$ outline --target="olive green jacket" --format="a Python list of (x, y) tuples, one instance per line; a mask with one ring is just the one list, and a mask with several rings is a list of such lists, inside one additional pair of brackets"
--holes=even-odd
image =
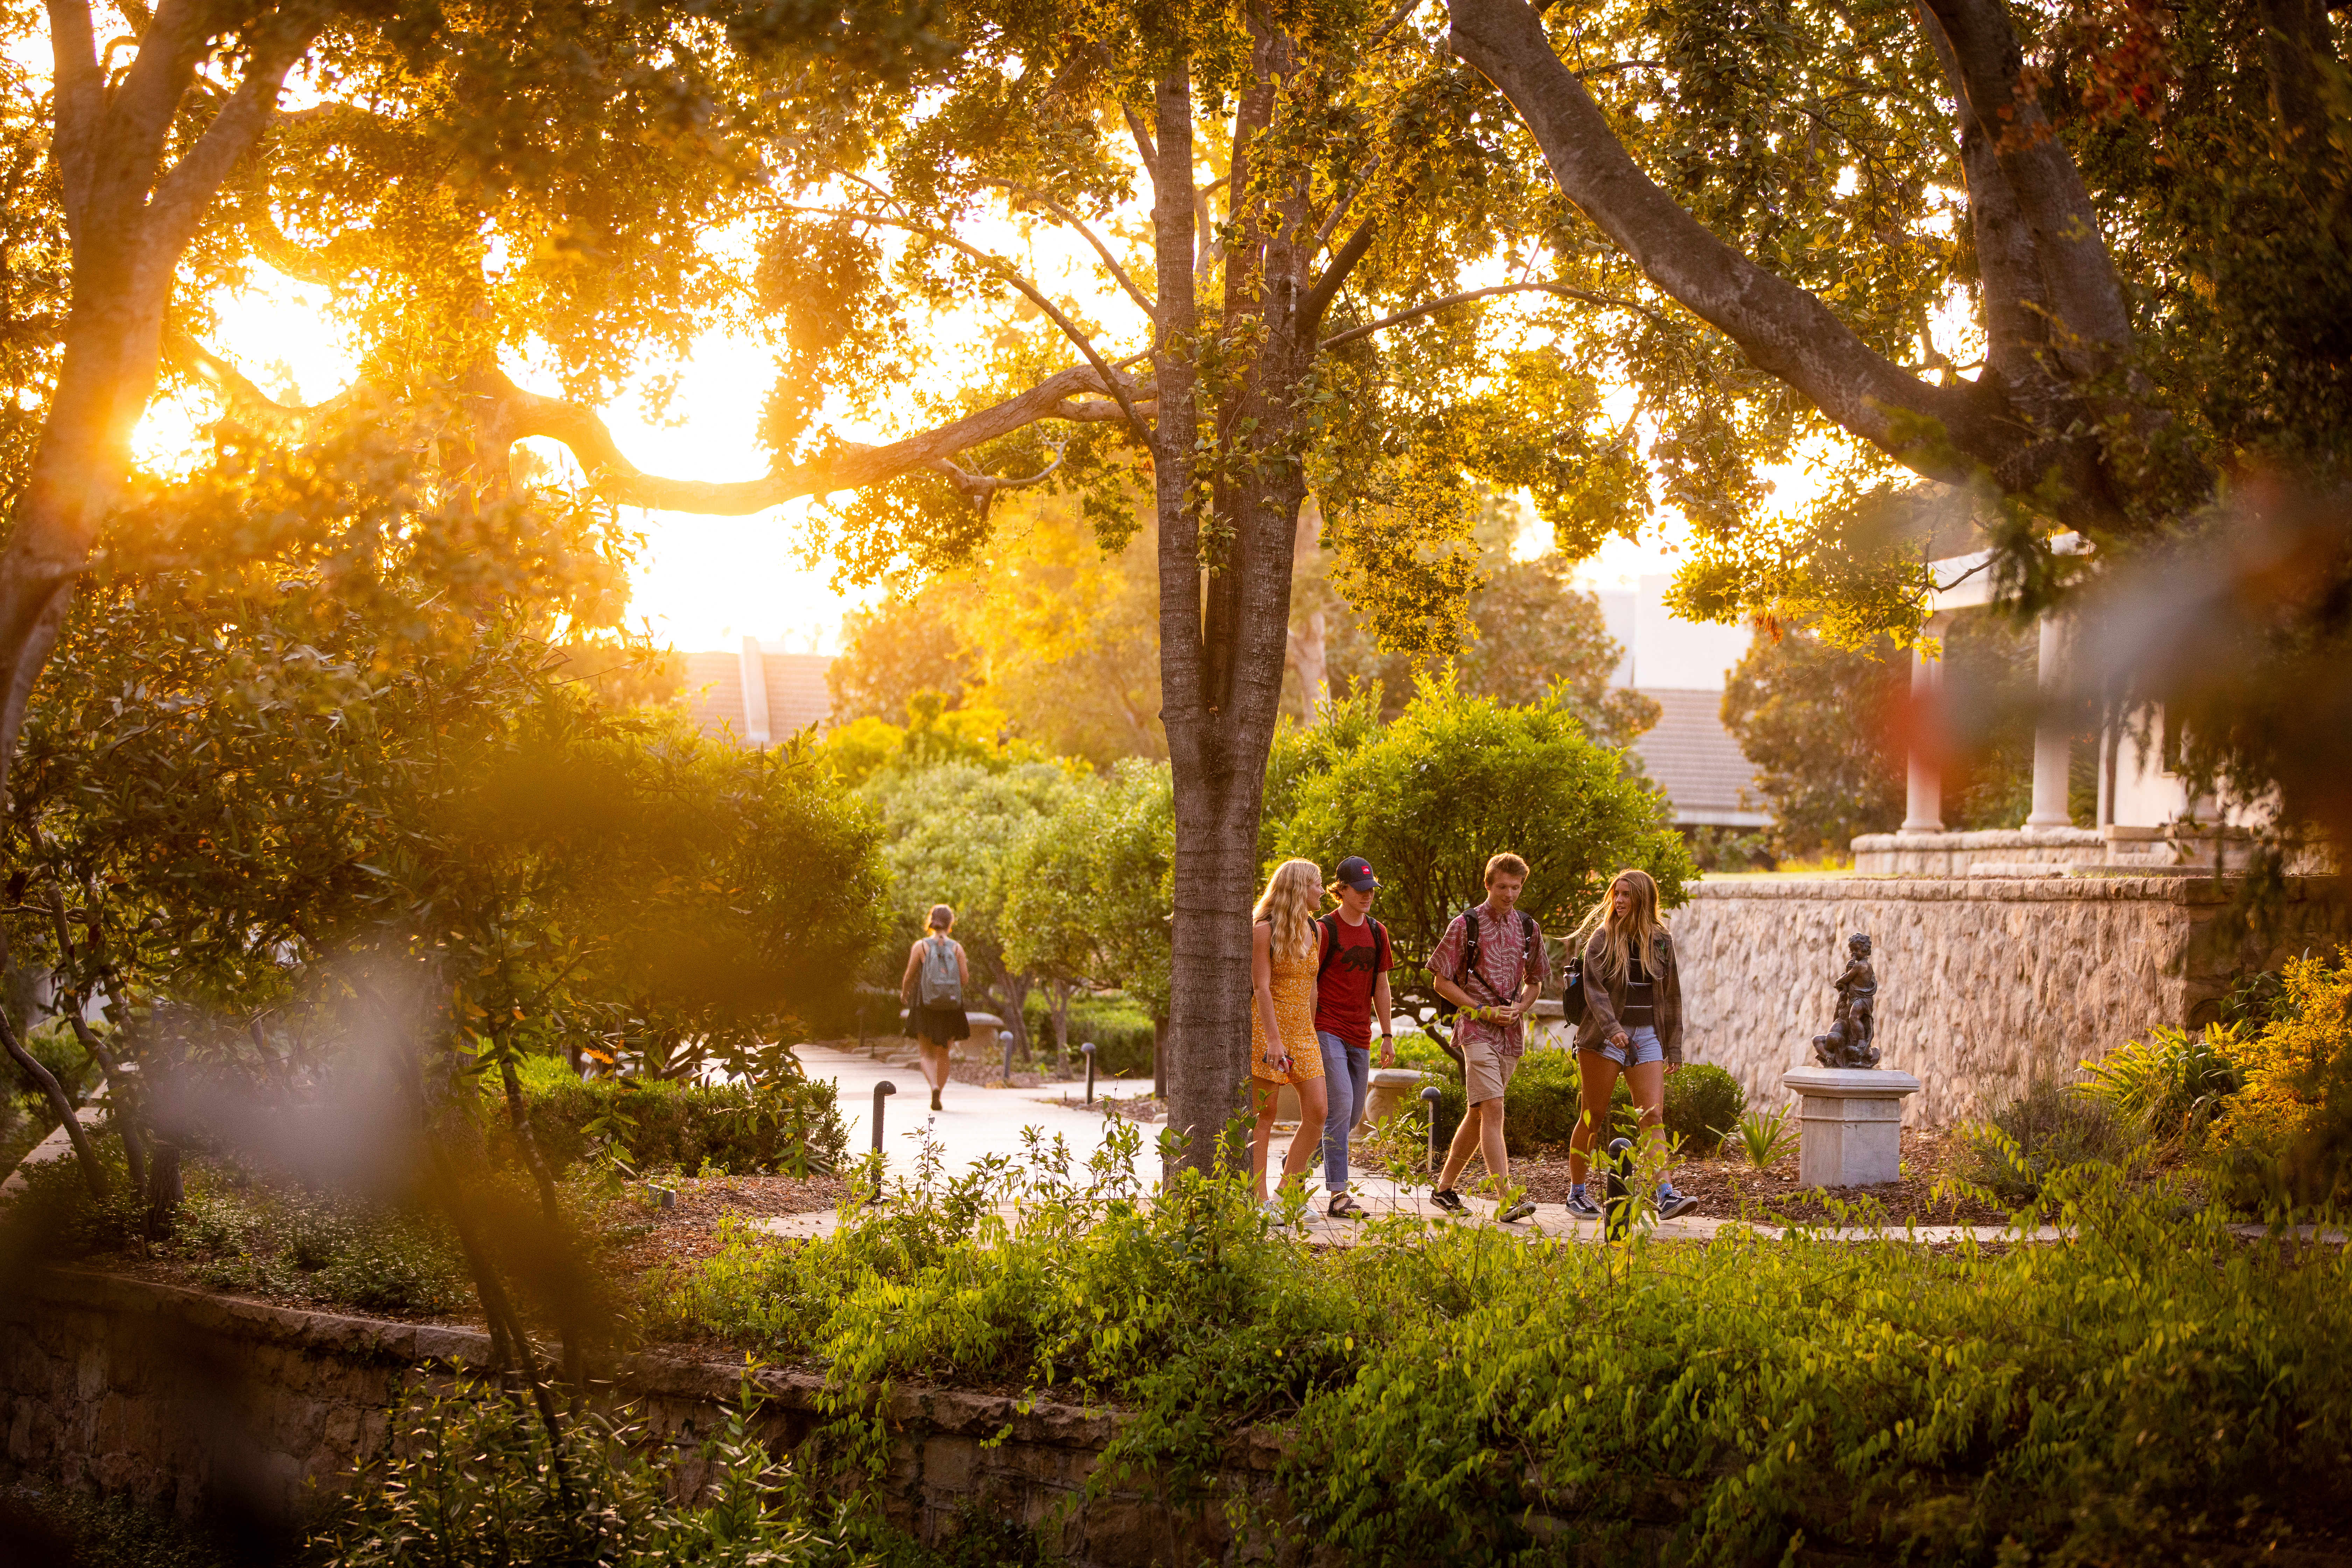
[[(1618, 1017), (1624, 1005), (1625, 978), (1622, 973), (1608, 978), (1608, 984), (1601, 984), (1601, 955), (1605, 952), (1605, 933), (1597, 930), (1589, 941), (1584, 954), (1586, 1016), (1577, 1033), (1576, 1046), (1579, 1050), (1598, 1050), (1619, 1028)], [(1653, 955), (1655, 1026), (1668, 1066), (1682, 1065), (1683, 1016), (1678, 963), (1671, 935), (1656, 937), (1657, 950)]]

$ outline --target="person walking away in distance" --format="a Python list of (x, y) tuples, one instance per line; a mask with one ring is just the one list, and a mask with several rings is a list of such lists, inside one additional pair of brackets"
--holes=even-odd
[[(1506, 1089), (1524, 1053), (1525, 1016), (1538, 994), (1548, 967), (1542, 938), (1534, 918), (1516, 909), (1529, 869), (1522, 858), (1507, 851), (1493, 855), (1485, 869), (1486, 901), (1454, 918), (1429, 963), (1432, 983), (1439, 994), (1455, 1005), (1454, 1043), (1463, 1058), (1467, 1110), (1453, 1139), (1432, 1201), (1449, 1213), (1467, 1212), (1455, 1184), (1473, 1152), (1483, 1152), (1498, 1201), (1508, 1200), (1508, 1162), (1504, 1137)], [(1534, 1204), (1522, 1199), (1502, 1208), (1496, 1217), (1504, 1223), (1524, 1220), (1535, 1213)]]
[(1602, 1210), (1586, 1193), (1590, 1152), (1606, 1123), (1616, 1079), (1623, 1073), (1639, 1115), (1643, 1166), (1659, 1171), (1655, 1212), (1667, 1220), (1696, 1205), (1697, 1200), (1675, 1190), (1662, 1120), (1665, 1079), (1682, 1062), (1682, 994), (1674, 942), (1660, 915), (1657, 886), (1649, 872), (1629, 868), (1615, 874), (1604, 897), (1579, 925), (1570, 942), (1582, 945), (1586, 1013), (1576, 1040), (1582, 1110), (1571, 1136), (1570, 1213), (1580, 1218), (1598, 1218)]
[(1328, 1100), (1321, 1146), (1330, 1215), (1357, 1219), (1365, 1212), (1349, 1193), (1349, 1138), (1364, 1107), (1369, 1079), (1370, 1035), (1375, 1022), (1381, 1040), (1381, 1067), (1394, 1066), (1390, 979), (1392, 956), (1385, 927), (1370, 913), (1379, 884), (1370, 863), (1353, 855), (1340, 861), (1334, 881), (1325, 890), (1339, 905), (1320, 921), (1314, 1025)]
[(1259, 1203), (1270, 1210), (1279, 1209), (1268, 1193), (1267, 1168), (1281, 1087), (1286, 1082), (1297, 1091), (1303, 1118), (1289, 1147), (1281, 1179), (1286, 1183), (1302, 1175), (1314, 1155), (1328, 1110), (1323, 1065), (1313, 1022), (1318, 956), (1318, 923), (1314, 916), (1323, 889), (1320, 870), (1313, 861), (1291, 858), (1276, 868), (1252, 914), (1252, 1082), (1256, 1117), (1252, 1147), (1252, 1170)]
[(936, 903), (929, 913), (926, 936), (913, 943), (902, 984), (902, 999), (909, 1008), (910, 1032), (916, 1037), (922, 1070), (930, 1087), (930, 1110), (942, 1110), (942, 1090), (950, 1079), (951, 1043), (967, 1038), (971, 1031), (963, 1000), (969, 985), (969, 965), (963, 948), (950, 937), (955, 915), (949, 905)]

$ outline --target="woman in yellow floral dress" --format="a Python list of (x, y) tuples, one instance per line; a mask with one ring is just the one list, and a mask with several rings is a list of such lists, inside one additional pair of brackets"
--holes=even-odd
[(1286, 1183), (1301, 1176), (1317, 1152), (1327, 1104), (1321, 1052), (1314, 1032), (1313, 1018), (1318, 948), (1315, 916), (1322, 896), (1322, 876), (1315, 862), (1293, 858), (1277, 867), (1253, 913), (1252, 1077), (1256, 1115), (1251, 1159), (1258, 1200), (1270, 1208), (1266, 1174), (1280, 1090), (1285, 1082), (1297, 1089), (1303, 1119), (1290, 1143), (1281, 1179)]

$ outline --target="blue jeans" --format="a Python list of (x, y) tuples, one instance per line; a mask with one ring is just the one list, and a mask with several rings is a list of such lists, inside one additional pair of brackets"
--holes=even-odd
[(1335, 1194), (1344, 1191), (1348, 1183), (1349, 1135), (1360, 1108), (1366, 1103), (1370, 1066), (1370, 1047), (1352, 1047), (1334, 1035), (1318, 1031), (1317, 1035), (1324, 1068), (1328, 1100), (1322, 1151), (1326, 1190)]

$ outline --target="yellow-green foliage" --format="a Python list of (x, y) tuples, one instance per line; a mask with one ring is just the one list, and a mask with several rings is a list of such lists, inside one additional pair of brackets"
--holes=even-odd
[[(1351, 1563), (1496, 1563), (1633, 1559), (1723, 1563), (1792, 1560), (1798, 1547), (1874, 1561), (2095, 1563), (2177, 1560), (2202, 1540), (2260, 1546), (2352, 1506), (2352, 1272), (2343, 1256), (2241, 1244), (2218, 1209), (2189, 1219), (2094, 1168), (2053, 1180), (2069, 1242), (1938, 1253), (1901, 1240), (1535, 1245), (1496, 1231), (1376, 1216), (1361, 1247), (1317, 1251), (1259, 1215), (1244, 1183), (1188, 1173), (1150, 1199), (1114, 1152), (1087, 1182), (1035, 1150), (1031, 1176), (1005, 1165), (951, 1184), (905, 1187), (870, 1218), (803, 1247), (738, 1237), (666, 1303), (676, 1326), (827, 1369), (835, 1458), (859, 1468), (887, 1462), (887, 1384), (909, 1375), (973, 1382), (1132, 1410), (1094, 1484), (1152, 1486), (1174, 1500), (1211, 1500), (1235, 1429), (1254, 1422), (1285, 1434), (1280, 1529)], [(1637, 1544), (1629, 1532), (1646, 1519), (1676, 1538)]]
[(2089, 1077), (2076, 1089), (2082, 1096), (2105, 1104), (2122, 1121), (2143, 1137), (2167, 1139), (2198, 1131), (2211, 1121), (2240, 1086), (2240, 1076), (2231, 1059), (2244, 1047), (2240, 1026), (2214, 1023), (2196, 1034), (2172, 1026), (2157, 1026), (2146, 1040), (2130, 1041), (2097, 1061), (2081, 1064)]
[(2212, 1130), (2211, 1147), (2221, 1170), (2243, 1198), (2290, 1202), (2299, 1205), (2336, 1203), (2352, 1196), (2352, 964), (2305, 958), (2290, 961), (2284, 969), (2284, 1001), (2278, 1016), (2254, 1037), (2231, 1041), (2231, 1061), (2245, 1086), (2227, 1101)]

